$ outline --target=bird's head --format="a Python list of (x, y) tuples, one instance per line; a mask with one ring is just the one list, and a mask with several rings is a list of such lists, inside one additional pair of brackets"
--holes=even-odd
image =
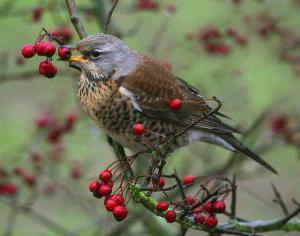
[(73, 51), (78, 51), (80, 55), (72, 55), (69, 60), (70, 66), (75, 68), (80, 69), (84, 76), (90, 80), (100, 80), (110, 78), (110, 76), (118, 70), (122, 70), (123, 64), (130, 58), (133, 53), (129, 48), (123, 41), (119, 39), (114, 36), (108, 34), (98, 33), (100, 34), (84, 37), (73, 49)]

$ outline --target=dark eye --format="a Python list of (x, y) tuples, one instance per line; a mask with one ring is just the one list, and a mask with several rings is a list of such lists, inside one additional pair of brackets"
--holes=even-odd
[(98, 49), (95, 49), (91, 51), (90, 56), (92, 59), (97, 59), (101, 57), (102, 52)]

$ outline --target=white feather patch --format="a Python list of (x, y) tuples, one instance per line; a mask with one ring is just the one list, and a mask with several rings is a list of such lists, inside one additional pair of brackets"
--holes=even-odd
[(121, 94), (131, 99), (131, 101), (135, 109), (139, 111), (143, 111), (142, 110), (136, 101), (134, 94), (124, 87), (120, 86), (119, 91)]

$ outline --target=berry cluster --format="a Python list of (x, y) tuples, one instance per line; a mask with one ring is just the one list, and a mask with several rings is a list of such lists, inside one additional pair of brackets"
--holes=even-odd
[[(31, 58), (35, 56), (36, 54), (39, 56), (45, 56), (46, 58), (45, 60), (41, 61), (38, 68), (39, 68), (39, 74), (40, 74), (48, 78), (53, 78), (57, 73), (57, 69), (53, 62), (53, 56), (55, 55), (56, 51), (56, 46), (54, 43), (55, 39), (57, 42), (57, 38), (54, 34), (50, 34), (46, 33), (46, 34), (41, 36), (35, 44), (25, 44), (22, 49), (22, 54), (24, 58)], [(71, 56), (71, 51), (69, 48), (65, 47), (59, 47), (58, 50), (58, 55), (61, 59), (66, 60)], [(48, 36), (48, 41), (43, 41), (44, 36)]]
[(46, 130), (48, 132), (47, 133), (46, 137), (48, 142), (52, 143), (56, 143), (60, 141), (61, 137), (65, 134), (70, 132), (73, 130), (74, 126), (77, 121), (79, 117), (77, 113), (75, 112), (71, 112), (66, 115), (64, 120), (62, 124), (58, 124), (57, 121), (54, 120), (52, 116), (48, 114), (44, 114), (37, 119), (35, 123), (38, 129)]
[(225, 55), (230, 54), (232, 50), (232, 46), (228, 41), (230, 38), (234, 41), (232, 42), (242, 46), (248, 45), (247, 44), (248, 40), (246, 36), (239, 33), (236, 29), (232, 28), (228, 28), (225, 32), (221, 32), (217, 27), (213, 26), (208, 26), (195, 35), (190, 33), (187, 35), (188, 39), (196, 39), (200, 42), (204, 43), (204, 46), (207, 52), (213, 54), (220, 54)]
[[(188, 207), (185, 209), (190, 209), (185, 214), (190, 216), (195, 222), (195, 223), (202, 224), (208, 228), (212, 228), (216, 227), (218, 223), (218, 219), (216, 216), (216, 214), (224, 213), (226, 208), (224, 200), (218, 200), (219, 197), (214, 197), (199, 206), (197, 205), (201, 201), (194, 196), (190, 195), (186, 195), (186, 197), (183, 202), (176, 203), (176, 202), (161, 201), (156, 204), (156, 209), (159, 213), (163, 213), (165, 220), (169, 223), (173, 223), (179, 217), (180, 219), (180, 213), (175, 209), (183, 204)], [(183, 177), (182, 181), (183, 187), (194, 184), (196, 180), (196, 176), (188, 175)], [(159, 187), (162, 188), (165, 186), (165, 181), (162, 176), (159, 180)], [(174, 205), (173, 209), (169, 209), (170, 205)]]
[(101, 171), (99, 175), (99, 180), (101, 181), (94, 181), (89, 184), (89, 189), (93, 194), (96, 198), (100, 198), (105, 197), (104, 203), (105, 207), (108, 211), (112, 212), (114, 217), (117, 221), (121, 221), (125, 219), (127, 217), (128, 213), (128, 209), (126, 208), (125, 201), (121, 194), (111, 194), (114, 183), (112, 179), (113, 175), (111, 171), (108, 169), (104, 169), (106, 170)]

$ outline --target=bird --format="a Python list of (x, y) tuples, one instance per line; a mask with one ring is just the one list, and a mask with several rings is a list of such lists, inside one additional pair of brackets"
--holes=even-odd
[[(84, 37), (75, 46), (71, 46), (73, 55), (68, 58), (69, 66), (81, 71), (79, 78), (77, 92), (81, 107), (105, 133), (119, 143), (133, 152), (138, 152), (150, 147), (158, 147), (164, 144), (171, 137), (176, 137), (166, 150), (166, 156), (181, 147), (185, 146), (197, 141), (204, 142), (220, 146), (233, 152), (244, 154), (277, 175), (276, 170), (258, 155), (239, 141), (234, 135), (240, 131), (222, 121), (226, 116), (219, 112), (212, 113), (213, 108), (207, 103), (198, 90), (182, 79), (178, 77), (165, 67), (160, 61), (145, 53), (133, 50), (122, 40), (106, 32)], [(132, 131), (135, 124), (142, 124), (146, 131), (138, 136)], [(177, 99), (182, 102), (179, 109), (172, 109), (169, 104), (172, 99)], [(186, 127), (197, 121), (208, 112), (212, 112), (192, 127), (186, 131)], [(176, 136), (180, 131), (183, 135)]]

